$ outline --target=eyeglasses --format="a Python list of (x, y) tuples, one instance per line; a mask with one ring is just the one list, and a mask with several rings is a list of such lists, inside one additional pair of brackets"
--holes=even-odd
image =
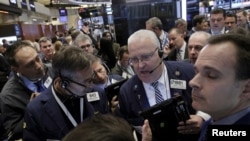
[(129, 62), (131, 65), (135, 65), (136, 64), (140, 62), (138, 61), (144, 62), (149, 61), (151, 58), (155, 53), (158, 49), (157, 47), (152, 53), (140, 56), (140, 58), (134, 57), (135, 58), (131, 58), (130, 57)]
[(94, 79), (96, 74), (94, 73), (93, 72), (92, 76), (84, 81), (85, 84), (80, 83), (74, 80), (68, 78), (64, 78), (67, 80), (72, 83), (74, 83), (85, 88), (86, 90), (84, 91), (90, 90), (88, 89), (92, 89), (91, 85), (92, 87), (93, 77)]
[(88, 45), (84, 45), (80, 46), (80, 48), (85, 49), (85, 48), (89, 48), (93, 46), (92, 44), (86, 44)]

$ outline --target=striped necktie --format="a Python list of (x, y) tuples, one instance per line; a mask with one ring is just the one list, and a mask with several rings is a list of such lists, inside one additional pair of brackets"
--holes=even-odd
[(156, 81), (150, 84), (154, 87), (155, 93), (155, 95), (156, 103), (160, 103), (160, 102), (164, 101), (163, 97), (159, 89), (158, 88), (158, 81)]
[(177, 61), (181, 61), (182, 59), (181, 54), (181, 50), (179, 50), (181, 49), (177, 50), (177, 54), (176, 59)]

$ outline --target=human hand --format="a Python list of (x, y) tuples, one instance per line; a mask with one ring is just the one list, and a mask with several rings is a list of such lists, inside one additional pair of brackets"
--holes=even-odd
[(172, 49), (170, 44), (169, 43), (167, 44), (166, 45), (163, 50), (164, 54), (164, 58), (168, 56)]
[(152, 133), (149, 125), (149, 121), (147, 119), (143, 121), (145, 122), (144, 123), (142, 127), (142, 141), (152, 141)]
[(36, 97), (41, 94), (37, 92), (33, 92), (35, 93), (32, 93), (30, 97), (30, 101), (31, 101)]
[(185, 124), (183, 121), (179, 122), (179, 125), (177, 129), (179, 133), (184, 134), (198, 134), (200, 131), (203, 121), (203, 120), (200, 116), (196, 115), (190, 115), (190, 119), (186, 120)]
[(89, 31), (89, 27), (87, 26), (83, 26), (82, 30), (87, 34), (91, 33)]
[(111, 103), (110, 107), (111, 105), (111, 111), (114, 112), (117, 108), (118, 107), (118, 103), (119, 103), (117, 99), (117, 95), (115, 95), (112, 99), (110, 105)]

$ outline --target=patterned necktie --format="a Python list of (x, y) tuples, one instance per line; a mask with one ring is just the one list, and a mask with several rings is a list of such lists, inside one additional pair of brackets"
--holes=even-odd
[(177, 50), (177, 54), (176, 59), (177, 61), (181, 61), (182, 59), (181, 54), (181, 50), (179, 50), (181, 49)]
[(33, 84), (35, 84), (37, 88), (37, 92), (39, 92), (39, 93), (43, 91), (44, 91), (44, 87), (42, 85), (42, 81), (38, 81)]
[(155, 93), (155, 95), (156, 103), (160, 103), (160, 102), (164, 101), (163, 97), (159, 89), (158, 88), (158, 81), (156, 81), (150, 84), (154, 87)]

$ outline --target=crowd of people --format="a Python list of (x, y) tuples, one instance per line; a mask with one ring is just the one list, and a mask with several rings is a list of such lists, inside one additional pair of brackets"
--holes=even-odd
[[(195, 15), (192, 21), (193, 26), (191, 30), (187, 30), (187, 22), (182, 19), (176, 19), (175, 26), (165, 32), (160, 18), (152, 17), (145, 21), (145, 29), (139, 29), (130, 35), (126, 45), (121, 46), (115, 42), (113, 35), (109, 32), (104, 32), (100, 40), (95, 40), (85, 24), (81, 30), (74, 29), (70, 33), (70, 38), (63, 38), (55, 31), (55, 38), (42, 37), (36, 42), (25, 40), (19, 41), (7, 46), (0, 45), (0, 84), (1, 88), (0, 101), (1, 140), (12, 140), (37, 141), (56, 140), (69, 141), (74, 140), (89, 141), (97, 140), (118, 141), (161, 141), (162, 137), (158, 137), (154, 134), (156, 130), (149, 119), (144, 119), (140, 113), (177, 96), (181, 96), (191, 118), (179, 122), (173, 130), (177, 134), (170, 134), (166, 132), (164, 139), (168, 138), (175, 141), (202, 141), (209, 140), (210, 127), (217, 125), (239, 125), (245, 125), (250, 129), (250, 42), (249, 29), (245, 11), (240, 11), (235, 14), (227, 13), (221, 7), (211, 10), (209, 20), (210, 28), (207, 29), (205, 16)], [(106, 87), (124, 79), (129, 79), (121, 86), (119, 94), (113, 97), (112, 102), (107, 99)]]

